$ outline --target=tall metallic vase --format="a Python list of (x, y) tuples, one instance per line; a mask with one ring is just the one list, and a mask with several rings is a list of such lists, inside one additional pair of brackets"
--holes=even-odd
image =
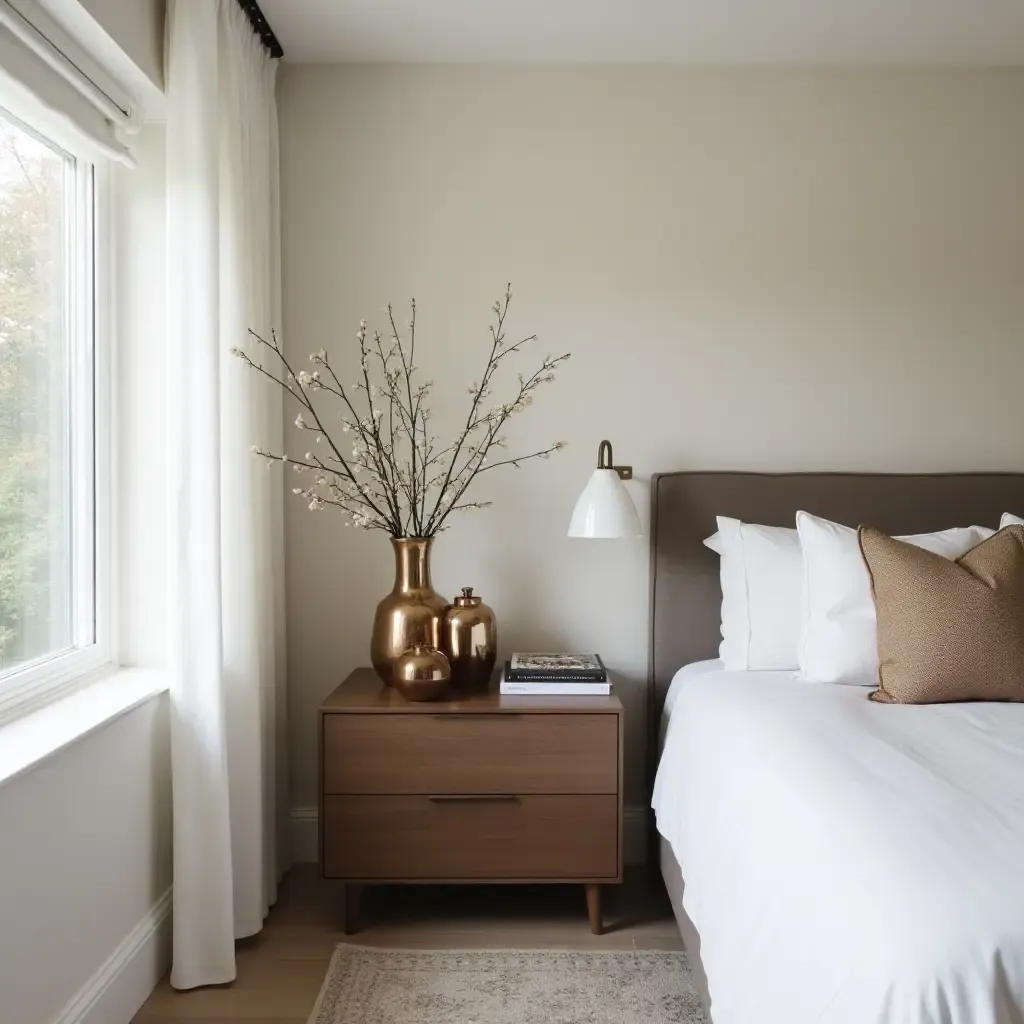
[(441, 649), (441, 624), (447, 601), (430, 586), (430, 555), (432, 538), (391, 538), (395, 554), (395, 580), (393, 590), (377, 606), (371, 640), (371, 661), (376, 672), (386, 685), (392, 685), (393, 663), (410, 648), (418, 644)]
[(458, 690), (469, 692), (487, 690), (495, 664), (497, 649), (497, 637), (496, 622), (493, 610), (473, 594), (473, 588), (464, 587), (461, 594), (445, 612), (442, 629), (442, 649), (450, 661), (452, 686)]

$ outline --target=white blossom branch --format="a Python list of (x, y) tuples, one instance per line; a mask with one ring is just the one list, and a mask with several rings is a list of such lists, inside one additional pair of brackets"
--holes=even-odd
[(294, 373), (287, 359), (277, 343), (276, 334), (272, 331), (270, 343), (250, 329), (249, 334), (273, 352), (284, 368), (288, 380), (294, 380), (299, 387), (297, 391), (255, 362), (241, 348), (232, 351), (249, 365), (280, 385), (310, 413), (320, 434), (324, 436), (354, 486), (380, 519), (384, 520), (389, 518), (367, 496), (360, 486), (354, 474), (335, 443), (325, 429), (315, 408), (303, 390), (304, 380), (312, 380), (311, 376), (303, 371), (298, 376)]
[[(231, 350), (250, 367), (282, 388), (301, 406), (294, 425), (326, 450), (312, 449), (303, 460), (254, 449), (269, 462), (292, 463), (295, 472), (312, 474), (312, 482), (292, 488), (315, 511), (330, 506), (340, 509), (357, 528), (386, 530), (393, 536), (434, 536), (453, 512), (489, 507), (490, 501), (464, 501), (464, 495), (478, 475), (487, 470), (548, 457), (566, 444), (561, 441), (526, 455), (490, 460), (492, 451), (508, 449), (503, 430), (512, 416), (528, 408), (538, 387), (555, 379), (555, 371), (569, 356), (547, 357), (533, 374), (520, 376), (514, 399), (486, 408), (498, 369), (509, 356), (519, 353), (536, 338), (534, 334), (508, 345), (504, 329), (512, 295), (510, 287), (492, 308), (496, 320), (490, 325), (491, 345), (482, 377), (469, 388), (472, 399), (463, 427), (450, 443), (442, 443), (429, 431), (431, 381), (418, 382), (416, 359), (416, 303), (412, 302), (407, 346), (390, 305), (387, 312), (392, 336), (386, 345), (377, 331), (368, 342), (366, 321), (360, 321), (358, 338), (361, 380), (346, 388), (323, 348), (309, 357), (316, 369), (295, 373), (272, 331), (270, 341), (250, 330), (249, 335), (272, 352), (281, 369), (278, 374), (240, 349)], [(337, 431), (352, 435), (351, 454), (343, 454)], [(329, 416), (318, 406), (334, 401), (342, 407)], [(362, 401), (354, 396), (363, 391), (367, 413), (361, 414)]]

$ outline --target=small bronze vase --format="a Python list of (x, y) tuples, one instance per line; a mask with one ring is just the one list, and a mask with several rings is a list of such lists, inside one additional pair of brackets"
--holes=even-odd
[(415, 644), (441, 648), (441, 621), (447, 603), (443, 597), (432, 589), (430, 579), (430, 555), (432, 538), (391, 538), (395, 555), (395, 580), (393, 589), (377, 606), (371, 639), (371, 663), (385, 685), (392, 686), (394, 661)]
[(450, 665), (444, 654), (435, 648), (426, 645), (416, 644), (397, 658), (393, 667), (393, 685), (407, 700), (417, 702), (436, 700), (447, 689), (450, 679)]
[(495, 663), (497, 651), (497, 637), (496, 622), (493, 610), (473, 594), (473, 588), (464, 587), (461, 594), (445, 611), (442, 626), (442, 648), (450, 661), (453, 688), (465, 692), (483, 691), (488, 688)]

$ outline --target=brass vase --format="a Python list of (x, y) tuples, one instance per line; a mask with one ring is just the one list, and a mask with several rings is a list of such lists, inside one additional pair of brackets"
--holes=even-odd
[(442, 625), (442, 648), (450, 663), (452, 684), (455, 689), (466, 692), (482, 691), (488, 688), (495, 663), (497, 650), (497, 634), (495, 617), (492, 609), (483, 603), (480, 597), (474, 596), (472, 587), (464, 587), (461, 594), (445, 612)]
[(379, 677), (388, 686), (392, 685), (394, 663), (401, 655), (417, 644), (439, 649), (441, 645), (441, 620), (448, 602), (432, 588), (430, 580), (430, 554), (433, 538), (391, 538), (395, 555), (395, 580), (393, 589), (377, 606), (371, 640), (371, 662)]

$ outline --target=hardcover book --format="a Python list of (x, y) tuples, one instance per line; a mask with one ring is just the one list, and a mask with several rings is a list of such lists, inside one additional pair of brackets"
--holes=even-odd
[(514, 653), (510, 661), (505, 663), (505, 678), (514, 681), (587, 681), (604, 682), (608, 679), (605, 667), (598, 654), (524, 653)]

